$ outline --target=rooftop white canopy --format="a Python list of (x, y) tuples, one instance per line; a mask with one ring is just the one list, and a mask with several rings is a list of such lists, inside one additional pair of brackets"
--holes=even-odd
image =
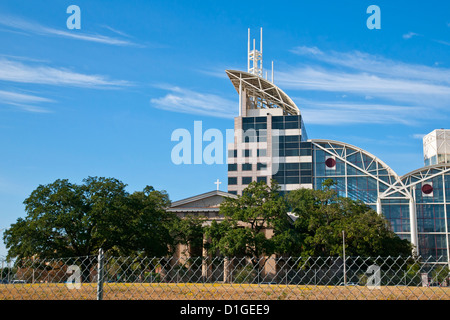
[(300, 113), (299, 109), (290, 97), (277, 86), (273, 83), (265, 79), (254, 74), (242, 71), (232, 70), (226, 70), (226, 72), (236, 90), (241, 98), (240, 104), (241, 104), (243, 95), (247, 98), (245, 102), (247, 109), (268, 108), (282, 108), (286, 114), (293, 115), (299, 115)]

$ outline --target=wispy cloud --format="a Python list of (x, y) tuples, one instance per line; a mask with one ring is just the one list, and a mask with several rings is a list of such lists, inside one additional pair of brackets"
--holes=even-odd
[(41, 113), (45, 113), (49, 112), (49, 110), (35, 104), (54, 102), (54, 100), (33, 95), (9, 91), (0, 90), (0, 104), (13, 106), (25, 111), (32, 112)]
[(404, 33), (402, 37), (405, 39), (410, 39), (415, 36), (419, 36), (419, 34), (413, 32), (409, 32), (405, 34)]
[(102, 27), (114, 33), (124, 37), (131, 38), (133, 38), (130, 35), (122, 31), (116, 29), (107, 25), (102, 25)]
[[(448, 114), (447, 110), (450, 99), (450, 69), (413, 64), (409, 64), (357, 51), (351, 52), (325, 52), (317, 48), (297, 47), (290, 51), (302, 57), (302, 63), (294, 67), (290, 66), (284, 68), (276, 73), (277, 84), (284, 89), (294, 92), (323, 92), (323, 96), (313, 102), (307, 101), (313, 108), (304, 110), (301, 108), (303, 114), (311, 116), (310, 122), (315, 120), (319, 123), (337, 123), (336, 119), (347, 122), (365, 122), (370, 123), (377, 122), (409, 124), (417, 123), (424, 115), (439, 117)], [(346, 103), (323, 101), (331, 92), (346, 97)], [(370, 104), (359, 102), (366, 99), (370, 96)]]
[(319, 49), (316, 47), (298, 46), (290, 50), (292, 53), (300, 55), (319, 55), (324, 53)]
[(415, 134), (414, 135), (413, 133), (412, 138), (422, 140), (423, 138), (426, 134), (423, 134), (417, 133)]
[(450, 69), (438, 68), (423, 65), (413, 64), (409, 64), (399, 61), (392, 60), (378, 55), (374, 55), (358, 51), (346, 52), (337, 52), (333, 51), (325, 54), (317, 55), (313, 57), (316, 62), (321, 62), (325, 63), (330, 67), (335, 66), (344, 67), (356, 73), (368, 73), (380, 76), (384, 76), (393, 79), (409, 79), (439, 82), (450, 84)]
[(434, 39), (433, 40), (433, 41), (447, 46), (450, 46), (450, 42), (442, 40)]
[(157, 98), (153, 98), (149, 101), (154, 107), (174, 112), (203, 115), (224, 118), (232, 118), (237, 116), (236, 101), (233, 101), (226, 99), (219, 95), (198, 92), (174, 86), (163, 86), (163, 88), (170, 92), (163, 97)]
[[(398, 124), (413, 125), (417, 123), (417, 117), (426, 110), (420, 107), (390, 104), (357, 102), (353, 101), (348, 102), (332, 101), (319, 101), (310, 99), (294, 98), (300, 110), (305, 122), (313, 124), (342, 125), (367, 123), (378, 124), (388, 124), (386, 125)], [(405, 117), (405, 114), (410, 114), (412, 117)]]
[(137, 46), (137, 44), (125, 39), (116, 38), (98, 34), (91, 34), (78, 31), (69, 31), (48, 27), (33, 21), (23, 19), (23, 18), (11, 15), (0, 15), (0, 25), (10, 28), (15, 31), (20, 31), (28, 33), (50, 36), (55, 36), (87, 41), (119, 46)]
[(298, 90), (311, 90), (320, 91), (337, 92), (387, 99), (394, 101), (412, 103), (417, 101), (438, 103), (438, 105), (444, 107), (450, 98), (450, 86), (445, 84), (430, 83), (411, 79), (391, 78), (379, 75), (367, 73), (355, 73), (338, 71), (316, 66), (316, 67), (306, 66), (308, 67), (297, 68), (286, 71), (277, 72), (278, 83), (284, 88)]
[(26, 64), (22, 62), (11, 59), (0, 57), (0, 81), (7, 81), (23, 83), (46, 84), (50, 85), (69, 86), (106, 89), (107, 88), (114, 88), (133, 85), (130, 82), (122, 80), (112, 80), (102, 75), (92, 75), (79, 73), (63, 68), (57, 68), (41, 64)]

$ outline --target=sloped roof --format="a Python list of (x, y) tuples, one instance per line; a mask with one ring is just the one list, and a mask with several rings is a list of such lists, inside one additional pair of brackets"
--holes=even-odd
[(273, 83), (254, 74), (242, 71), (232, 70), (226, 70), (226, 72), (239, 95), (239, 88), (242, 83), (242, 89), (245, 89), (248, 95), (260, 98), (265, 107), (270, 108), (278, 107), (283, 109), (287, 113), (291, 115), (300, 115), (300, 110), (289, 96), (281, 89)]
[(165, 210), (172, 212), (178, 212), (182, 211), (184, 212), (207, 211), (218, 211), (220, 204), (223, 200), (223, 198), (237, 198), (237, 196), (223, 191), (218, 190), (214, 190), (209, 192), (197, 195), (187, 198), (176, 201), (172, 203), (170, 207)]

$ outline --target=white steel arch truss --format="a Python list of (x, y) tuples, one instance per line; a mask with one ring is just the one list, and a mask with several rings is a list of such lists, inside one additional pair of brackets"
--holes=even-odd
[(405, 191), (411, 193), (411, 188), (416, 186), (436, 177), (444, 174), (450, 171), (450, 164), (440, 164), (436, 165), (430, 166), (423, 168), (417, 169), (401, 177), (401, 185), (397, 185), (397, 183), (383, 193), (383, 196), (387, 197), (398, 191)]
[(280, 88), (271, 82), (254, 74), (242, 71), (230, 70), (225, 70), (237, 92), (240, 96), (244, 91), (247, 98), (252, 98), (247, 105), (248, 108), (281, 108), (288, 114), (295, 115), (299, 115), (300, 113), (299, 109), (291, 98)]
[[(311, 141), (314, 146), (320, 149), (342, 161), (347, 165), (351, 166), (368, 176), (376, 180), (378, 184), (382, 184), (387, 187), (387, 190), (378, 194), (378, 198), (382, 199), (386, 198), (395, 193), (399, 193), (401, 198), (410, 198), (411, 196), (409, 191), (403, 183), (399, 176), (388, 166), (382, 161), (368, 152), (362, 149), (349, 144), (343, 143), (338, 141), (315, 139)], [(354, 156), (359, 157), (361, 165), (360, 167), (347, 159)], [(389, 182), (380, 178), (382, 172), (387, 172)], [(367, 165), (364, 160), (364, 156), (370, 159)], [(334, 147), (339, 145), (339, 148)], [(392, 191), (388, 193), (387, 191)]]
[[(421, 235), (438, 235), (445, 236), (445, 242), (448, 260), (446, 263), (450, 266), (450, 233), (448, 219), (448, 212), (447, 204), (450, 199), (447, 199), (446, 194), (446, 182), (445, 177), (447, 173), (450, 173), (450, 164), (446, 163), (429, 166), (415, 170), (405, 175), (401, 178), (405, 185), (405, 188), (410, 189), (412, 193), (415, 193), (416, 186), (421, 185), (424, 183), (429, 182), (435, 178), (440, 177), (442, 178), (443, 198), (436, 202), (432, 202), (429, 204), (435, 205), (433, 204), (443, 205), (443, 211), (445, 231), (444, 232), (440, 231), (427, 232), (421, 231)], [(419, 231), (417, 228), (417, 222), (411, 224), (411, 228), (415, 228), (416, 234), (415, 236), (418, 237)], [(420, 247), (418, 244), (418, 239), (416, 246), (420, 251)], [(414, 196), (413, 202), (416, 206), (416, 200)], [(423, 206), (425, 203), (421, 202)]]

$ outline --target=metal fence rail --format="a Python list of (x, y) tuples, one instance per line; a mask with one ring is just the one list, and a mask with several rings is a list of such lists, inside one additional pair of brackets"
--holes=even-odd
[(41, 259), (35, 258), (19, 260), (13, 262), (1, 261), (0, 286), (0, 299), (106, 299), (144, 299), (148, 300), (177, 299), (228, 299), (295, 299), (332, 300), (336, 299), (369, 300), (398, 299), (402, 300), (419, 299), (432, 300), (441, 299), (450, 300), (449, 271), (448, 264), (443, 261), (412, 257), (348, 257), (344, 260), (340, 257), (268, 257), (259, 259), (218, 257), (206, 258), (199, 257), (186, 259), (137, 257), (117, 257), (105, 255), (100, 251), (98, 256), (92, 256), (58, 259)]

